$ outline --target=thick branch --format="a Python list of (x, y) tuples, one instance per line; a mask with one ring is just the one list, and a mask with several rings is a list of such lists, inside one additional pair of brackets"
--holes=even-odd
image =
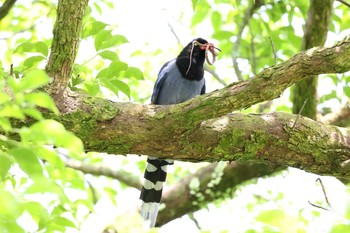
[[(180, 181), (166, 189), (161, 200), (167, 207), (160, 210), (157, 221), (158, 226), (163, 225), (174, 219), (182, 216), (191, 212), (197, 211), (207, 204), (220, 198), (226, 198), (232, 196), (234, 188), (245, 181), (255, 178), (271, 174), (273, 172), (278, 171), (263, 163), (244, 162), (246, 163), (234, 162), (224, 164), (220, 163), (221, 164), (213, 163), (199, 170), (195, 173), (186, 177)], [(196, 180), (198, 180), (198, 187), (192, 187), (191, 182)]]
[[(308, 49), (318, 46), (323, 46), (326, 40), (329, 26), (331, 21), (330, 19), (332, 14), (333, 8), (333, 0), (324, 0), (320, 1), (316, 0), (310, 0), (310, 5), (306, 22), (302, 47), (302, 51)], [(310, 77), (295, 84), (292, 89), (292, 98), (293, 106), (292, 111), (296, 114), (300, 113), (301, 114), (315, 120), (317, 115), (317, 103), (318, 105), (317, 87), (318, 81), (317, 76), (310, 76)]]
[[(350, 135), (349, 130), (321, 124), (301, 117), (294, 128), (295, 115), (279, 113), (256, 115), (248, 115), (234, 114), (222, 116), (232, 111), (251, 106), (253, 104), (278, 97), (287, 87), (311, 74), (346, 72), (350, 69), (350, 43), (348, 38), (330, 48), (316, 48), (298, 54), (289, 60), (270, 68), (266, 69), (252, 79), (233, 84), (221, 90), (200, 96), (182, 104), (171, 106), (164, 106), (142, 105), (130, 103), (117, 103), (86, 96), (74, 96), (76, 102), (68, 113), (57, 118), (83, 140), (87, 150), (91, 150), (116, 154), (143, 154), (189, 161), (211, 161), (245, 159), (264, 160), (274, 164), (297, 167), (320, 174), (342, 175), (347, 172), (341, 170), (340, 163), (350, 158)], [(221, 117), (217, 119), (210, 118)]]
[(53, 78), (53, 82), (51, 85), (51, 92), (54, 97), (60, 99), (65, 92), (72, 73), (72, 69), (79, 45), (82, 28), (82, 21), (88, 4), (88, 0), (70, 1), (72, 0), (60, 0), (58, 4), (57, 13), (57, 17), (53, 31), (53, 39), (51, 47), (51, 51), (46, 68), (48, 75)]

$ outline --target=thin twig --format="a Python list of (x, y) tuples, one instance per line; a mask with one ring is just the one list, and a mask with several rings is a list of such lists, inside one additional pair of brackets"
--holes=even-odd
[(323, 207), (319, 205), (314, 204), (309, 201), (307, 202), (311, 205), (317, 208), (322, 209), (327, 211), (331, 211), (332, 208), (328, 199), (325, 188), (321, 179), (322, 178), (318, 178), (317, 177), (316, 182), (319, 182), (321, 186), (323, 194), (327, 204), (330, 209)]
[(179, 45), (180, 43), (181, 45), (181, 42), (177, 34), (171, 24), (168, 22), (168, 26), (170, 29), (170, 30), (175, 37)]
[(350, 3), (347, 2), (343, 0), (335, 0), (341, 3), (350, 8)]
[(218, 82), (224, 86), (228, 85), (227, 84), (223, 79), (221, 79), (217, 73), (207, 65), (205, 63), (204, 68), (204, 70), (211, 74), (213, 78), (217, 80)]
[(194, 223), (198, 229), (199, 230), (201, 230), (201, 228), (198, 221), (194, 216), (193, 213), (189, 213), (188, 215), (189, 217)]
[(271, 37), (269, 37), (270, 42), (272, 50), (274, 57), (274, 63), (277, 64), (277, 55), (275, 49), (275, 47), (273, 41)]
[(264, 5), (264, 1), (262, 0), (256, 0), (253, 5), (248, 8), (239, 27), (238, 32), (236, 36), (236, 40), (233, 46), (232, 57), (232, 61), (234, 70), (238, 80), (240, 81), (244, 80), (241, 72), (238, 66), (237, 57), (238, 59), (239, 50), (242, 38), (243, 32), (245, 28), (248, 24), (253, 13), (263, 5)]
[(326, 208), (319, 205), (314, 204), (309, 201), (308, 202), (309, 204), (314, 207), (328, 211), (330, 211), (330, 210)]
[(140, 190), (142, 187), (142, 185), (138, 178), (126, 172), (122, 171), (123, 170), (118, 171), (115, 169), (111, 169), (107, 167), (101, 166), (91, 165), (83, 163), (83, 162), (71, 159), (69, 159), (65, 161), (67, 167), (84, 172), (90, 174), (99, 176), (101, 175), (113, 178), (118, 180), (131, 187), (132, 187), (136, 188)]
[(249, 29), (251, 37), (251, 51), (252, 55), (251, 64), (253, 74), (256, 75), (257, 73), (257, 60), (255, 44), (254, 42), (255, 36), (251, 27), (251, 23), (249, 23)]
[(323, 193), (326, 201), (329, 207), (331, 207), (331, 206), (328, 199), (325, 189), (324, 185), (323, 184), (321, 179), (319, 177), (318, 179), (317, 177), (316, 182), (318, 181), (320, 184), (322, 188)]
[(297, 123), (297, 121), (298, 121), (305, 106), (309, 98), (305, 99), (305, 100), (301, 108), (300, 109), (299, 113), (298, 113), (295, 121), (292, 127), (292, 129), (294, 129)]

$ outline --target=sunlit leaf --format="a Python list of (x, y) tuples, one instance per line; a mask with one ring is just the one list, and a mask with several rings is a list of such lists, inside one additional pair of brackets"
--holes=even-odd
[(83, 29), (82, 38), (87, 38), (85, 37), (96, 35), (104, 29), (107, 25), (107, 24), (100, 21), (95, 21), (89, 24)]
[(0, 180), (2, 180), (6, 177), (11, 166), (13, 162), (8, 155), (4, 153), (0, 153)]
[(195, 10), (198, 0), (192, 0), (192, 6), (193, 10)]
[(84, 84), (82, 88), (89, 94), (92, 96), (94, 96), (100, 91), (100, 87), (98, 83), (99, 82), (93, 81), (89, 81), (91, 82), (84, 82)]
[(117, 53), (107, 50), (105, 50), (100, 52), (99, 51), (98, 55), (105, 59), (107, 59), (113, 61), (119, 60)]
[(34, 48), (34, 44), (30, 42), (24, 42), (22, 43), (16, 47), (15, 52), (14, 50), (15, 54), (17, 52), (32, 52)]
[(130, 98), (130, 89), (128, 85), (118, 79), (113, 78), (115, 79), (106, 80), (102, 80), (102, 85), (106, 87), (113, 92), (118, 96), (119, 91), (123, 92), (126, 96)]
[(30, 70), (24, 73), (24, 77), (20, 80), (16, 82), (13, 86), (14, 91), (17, 92), (23, 92), (29, 90), (33, 90), (42, 86), (48, 83), (48, 77), (45, 71), (41, 70), (33, 69), (35, 70)]
[(42, 176), (43, 176), (43, 169), (39, 162), (38, 158), (34, 152), (26, 148), (14, 148), (9, 151), (9, 154), (13, 155), (16, 161), (20, 167), (28, 176), (32, 178), (36, 178)]
[(34, 44), (35, 50), (36, 51), (40, 53), (46, 57), (48, 56), (48, 47), (44, 42), (38, 41), (40, 42), (37, 42)]
[(20, 134), (23, 141), (28, 142), (43, 144), (51, 144), (57, 147), (62, 147), (67, 149), (73, 152), (79, 153), (83, 153), (83, 144), (81, 140), (69, 131), (66, 131), (62, 124), (58, 123), (57, 121), (51, 120), (42, 120), (42, 121), (35, 123), (28, 128), (22, 129), (20, 130)]
[(128, 67), (126, 71), (121, 75), (128, 78), (134, 78), (138, 80), (140, 80), (144, 79), (143, 74), (140, 69), (139, 69), (135, 67)]
[(24, 61), (24, 63), (23, 64), (25, 68), (33, 67), (37, 66), (40, 62), (46, 59), (45, 57), (41, 56), (33, 56), (28, 58)]
[(56, 114), (58, 114), (58, 110), (52, 98), (47, 93), (41, 92), (32, 92), (25, 95), (25, 100), (37, 106), (48, 109), (55, 113)]
[(6, 105), (1, 108), (0, 109), (0, 117), (10, 117), (22, 120), (25, 119), (25, 115), (23, 113), (21, 109), (18, 105), (13, 104), (9, 104), (7, 105)]
[(9, 119), (10, 118), (4, 117), (0, 117), (0, 131), (2, 130), (7, 133), (8, 132), (12, 129), (11, 123)]
[(111, 31), (109, 30), (106, 30), (99, 32), (95, 38), (95, 47), (96, 51), (98, 51), (109, 48), (117, 46), (124, 43), (127, 43), (128, 41), (124, 36), (120, 35), (112, 35)]
[(343, 90), (346, 96), (350, 98), (350, 87), (349, 86), (345, 86), (344, 85)]

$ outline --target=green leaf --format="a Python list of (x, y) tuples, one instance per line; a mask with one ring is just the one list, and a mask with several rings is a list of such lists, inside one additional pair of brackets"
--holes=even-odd
[(92, 96), (96, 96), (99, 91), (100, 91), (100, 87), (98, 82), (94, 80), (93, 81), (85, 82), (82, 88), (84, 90), (90, 95)]
[(336, 224), (332, 229), (330, 232), (331, 233), (340, 233), (349, 232), (350, 228), (350, 224), (349, 223), (345, 224), (347, 223), (339, 223), (341, 224)]
[(49, 218), (49, 214), (46, 208), (42, 206), (39, 202), (29, 201), (31, 202), (27, 202), (23, 203), (23, 206), (26, 211), (28, 211), (33, 218), (37, 223), (47, 221)]
[(43, 120), (32, 125), (28, 128), (21, 128), (19, 132), (23, 142), (28, 142), (42, 144), (52, 144), (58, 147), (62, 147), (67, 149), (75, 153), (83, 153), (83, 144), (81, 140), (73, 134), (65, 129), (63, 125), (57, 121), (51, 120)]
[(45, 108), (50, 110), (57, 115), (59, 112), (52, 98), (47, 93), (41, 92), (32, 92), (25, 95), (25, 100), (28, 102), (40, 107)]
[(33, 56), (28, 58), (24, 61), (23, 65), (25, 69), (28, 68), (37, 66), (40, 62), (46, 59), (45, 57), (41, 56)]
[(46, 57), (48, 56), (48, 47), (44, 42), (40, 41), (38, 42), (37, 42), (34, 44), (35, 50), (36, 51), (42, 54)]
[(24, 114), (28, 116), (34, 118), (32, 119), (41, 120), (43, 119), (42, 113), (38, 110), (34, 108), (26, 108), (22, 110)]
[(0, 93), (0, 105), (1, 105), (7, 102), (11, 101), (11, 98), (5, 93)]
[(98, 73), (96, 77), (97, 79), (106, 78), (108, 79), (114, 77), (119, 77), (120, 72), (126, 70), (127, 70), (128, 66), (126, 63), (118, 61), (115, 61), (111, 63), (109, 67), (102, 70)]
[(194, 11), (195, 9), (195, 8), (198, 2), (198, 0), (192, 0), (192, 7)]
[[(24, 73), (24, 77), (17, 83), (13, 86), (12, 86), (15, 92), (23, 92), (29, 90), (33, 90), (42, 86), (48, 83), (49, 79), (47, 75), (44, 70), (32, 69), (34, 70), (30, 70)], [(12, 85), (14, 83), (13, 81)]]
[(48, 147), (38, 147), (36, 151), (39, 157), (50, 163), (53, 166), (58, 169), (63, 169), (65, 168), (65, 164), (62, 159), (55, 150), (47, 148)]
[(83, 30), (82, 34), (82, 38), (86, 38), (87, 37), (96, 35), (104, 29), (108, 25), (104, 23), (99, 21), (94, 21), (86, 26)]
[(212, 14), (212, 15), (211, 19), (212, 23), (214, 29), (219, 29), (222, 23), (222, 19), (221, 15), (218, 11), (214, 11)]
[(19, 45), (17, 47), (14, 52), (16, 53), (17, 52), (32, 52), (34, 48), (34, 44), (29, 42), (24, 42)]
[(103, 79), (101, 83), (102, 85), (106, 87), (113, 92), (118, 96), (119, 91), (123, 92), (129, 99), (130, 97), (130, 89), (128, 85), (118, 79), (114, 79), (108, 80)]
[(344, 85), (343, 90), (346, 96), (350, 98), (350, 87), (349, 86), (345, 86)]
[(117, 53), (107, 50), (105, 50), (100, 52), (97, 54), (103, 58), (103, 59), (107, 59), (113, 61), (119, 60)]
[(29, 42), (24, 42), (22, 43), (18, 46), (17, 47), (14, 52), (16, 53), (21, 52), (36, 52), (40, 53), (46, 57), (47, 57), (48, 53), (48, 47), (44, 42), (40, 41), (38, 42), (33, 43)]
[(100, 32), (96, 35), (95, 39), (94, 44), (96, 51), (98, 51), (102, 49), (102, 45), (105, 40), (109, 40), (112, 37), (111, 30), (104, 30)]
[(14, 148), (9, 151), (9, 154), (13, 155), (16, 161), (22, 170), (31, 178), (43, 177), (43, 170), (41, 165), (40, 165), (38, 157), (36, 156), (34, 152), (26, 148)]
[(123, 77), (134, 78), (138, 80), (142, 80), (144, 79), (143, 74), (140, 69), (139, 69), (135, 67), (128, 67), (128, 69), (121, 75), (125, 76)]
[(124, 43), (127, 43), (128, 41), (124, 36), (120, 35), (112, 35), (110, 30), (104, 30), (97, 34), (96, 38), (95, 39), (95, 43), (94, 43), (96, 51), (98, 51), (109, 48), (117, 46)]
[(76, 228), (76, 226), (73, 222), (68, 219), (64, 217), (59, 216), (53, 219), (54, 223), (58, 225), (63, 226), (69, 227)]
[(4, 130), (5, 133), (6, 131), (6, 133), (10, 131), (12, 128), (10, 120), (6, 117), (0, 117), (0, 129)]
[(7, 154), (3, 153), (0, 152), (0, 180), (4, 180), (7, 175), (10, 168), (12, 164), (12, 160), (10, 158)]
[(10, 117), (22, 120), (26, 119), (25, 118), (25, 116), (19, 106), (14, 104), (9, 104), (5, 106), (4, 105), (1, 109), (0, 107), (0, 117)]
[(323, 95), (324, 96), (321, 96), (319, 101), (321, 102), (319, 103), (322, 103), (331, 99), (335, 99), (337, 98), (337, 94), (335, 90), (332, 90), (331, 93)]

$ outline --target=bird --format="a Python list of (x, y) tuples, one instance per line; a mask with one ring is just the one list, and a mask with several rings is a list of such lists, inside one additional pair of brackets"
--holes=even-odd
[[(206, 57), (209, 64), (211, 64), (206, 56), (208, 50), (212, 53), (214, 59), (216, 54), (213, 49), (218, 49), (212, 43), (208, 43), (206, 39), (198, 38), (193, 40), (185, 46), (176, 58), (165, 63), (161, 68), (154, 86), (153, 93), (151, 99), (151, 104), (158, 105), (169, 105), (182, 103), (196, 96), (204, 94), (206, 90), (204, 75), (204, 64)], [(168, 165), (173, 165), (173, 160), (165, 159), (159, 159), (155, 157), (148, 157), (144, 177), (144, 184), (141, 191), (140, 198), (142, 202), (140, 210), (140, 213), (144, 220), (150, 222), (150, 228), (155, 226), (162, 194), (163, 184), (166, 180)]]

